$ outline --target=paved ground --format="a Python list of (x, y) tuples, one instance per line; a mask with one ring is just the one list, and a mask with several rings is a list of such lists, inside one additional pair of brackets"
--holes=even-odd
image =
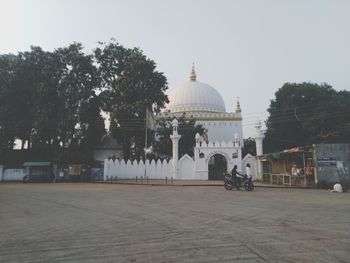
[(0, 184), (0, 262), (202, 262), (350, 262), (350, 193), (339, 194), (321, 190), (255, 188), (255, 192), (237, 191), (228, 191), (216, 186), (196, 187), (146, 186), (103, 184), (63, 184)]
[[(137, 180), (133, 179), (134, 180), (126, 179), (118, 180), (96, 181), (96, 183), (111, 184), (130, 184), (134, 185), (136, 184), (140, 185), (141, 184), (146, 185), (161, 186), (165, 185), (174, 186), (220, 186), (220, 188), (223, 184), (223, 181), (217, 180), (173, 180), (173, 182), (170, 178), (169, 180), (163, 179), (141, 180), (139, 177)], [(289, 187), (298, 188), (305, 188), (305, 186), (303, 185), (293, 186), (278, 184), (263, 183), (255, 181), (254, 182), (255, 187), (269, 187), (269, 188), (273, 187), (273, 188), (277, 187), (279, 188), (284, 187), (291, 188)]]

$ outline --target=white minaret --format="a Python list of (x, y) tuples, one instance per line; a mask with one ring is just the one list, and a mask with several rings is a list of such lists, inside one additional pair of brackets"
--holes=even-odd
[(178, 121), (175, 119), (172, 121), (173, 133), (170, 137), (172, 141), (173, 160), (173, 178), (175, 179), (177, 178), (178, 170), (178, 143), (181, 137), (182, 136), (178, 134)]
[(256, 130), (256, 134), (254, 138), (254, 139), (256, 143), (257, 162), (257, 177), (261, 180), (263, 179), (262, 174), (263, 170), (262, 168), (262, 164), (260, 160), (260, 158), (263, 154), (263, 139), (266, 137), (261, 129), (262, 126), (260, 121), (259, 120), (255, 126)]

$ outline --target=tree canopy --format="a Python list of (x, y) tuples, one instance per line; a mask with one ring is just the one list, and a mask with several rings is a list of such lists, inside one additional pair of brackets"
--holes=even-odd
[(155, 62), (147, 58), (139, 48), (128, 49), (113, 41), (107, 43), (102, 43), (94, 52), (95, 57), (101, 82), (101, 92), (100, 96), (103, 102), (103, 109), (110, 114), (112, 131), (118, 138), (122, 140), (124, 153), (125, 158), (136, 158), (143, 155), (145, 144), (145, 128), (146, 108), (150, 109), (157, 112), (169, 101), (165, 93), (167, 87), (167, 81), (163, 73), (156, 71), (156, 66)]
[[(131, 49), (121, 46), (113, 40), (109, 43), (101, 43), (92, 53), (87, 54), (80, 43), (73, 43), (66, 47), (58, 48), (53, 51), (45, 51), (40, 47), (32, 46), (30, 50), (16, 54), (8, 54), (0, 55), (0, 152), (3, 156), (14, 147), (16, 139), (22, 141), (22, 148), (44, 152), (44, 156), (49, 160), (61, 162), (91, 161), (93, 149), (105, 132), (102, 110), (110, 114), (111, 118), (111, 128), (120, 135), (118, 139), (123, 139), (126, 156), (143, 154), (145, 126), (145, 112), (147, 108), (159, 111), (167, 101), (167, 97), (164, 92), (167, 88), (167, 81), (163, 74), (157, 71), (155, 62), (147, 58), (140, 49), (136, 48)], [(67, 160), (67, 155), (64, 149), (80, 149), (80, 157), (75, 160)]]
[[(184, 154), (188, 154), (193, 157), (194, 153), (193, 151), (195, 144), (195, 136), (198, 132), (201, 136), (204, 132), (204, 127), (201, 125), (195, 125), (195, 119), (186, 119), (185, 117), (181, 117), (177, 119), (179, 124), (178, 129), (179, 134), (181, 135), (181, 139), (179, 141), (179, 157), (183, 156)], [(158, 127), (155, 134), (155, 140), (152, 145), (155, 152), (162, 158), (169, 158), (172, 154), (172, 143), (170, 137), (173, 129), (171, 125), (172, 118), (166, 118), (158, 122)]]
[(327, 84), (305, 83), (285, 83), (275, 94), (275, 99), (271, 100), (270, 106), (268, 110), (270, 115), (266, 123), (267, 128), (266, 137), (264, 141), (266, 151), (272, 151), (290, 147), (310, 145), (316, 143), (326, 142), (331, 143), (350, 142), (350, 116), (349, 112), (350, 104), (350, 91), (337, 91)]
[[(74, 43), (66, 47), (57, 49), (52, 52), (42, 50), (40, 47), (32, 46), (30, 51), (21, 52), (16, 55), (1, 55), (0, 60), (0, 78), (4, 81), (0, 81), (0, 117), (0, 131), (6, 136), (1, 136), (1, 152), (3, 153), (13, 148), (15, 139), (22, 140), (22, 150), (26, 144), (28, 150), (35, 150), (46, 153), (45, 158), (60, 162), (61, 149), (72, 145), (79, 140), (87, 139), (86, 133), (88, 124), (99, 122), (103, 124), (103, 120), (100, 114), (102, 105), (97, 105), (96, 91), (99, 87), (99, 80), (93, 57), (84, 53), (82, 45), (78, 43)], [(99, 133), (104, 133), (104, 127), (100, 125)]]
[(252, 154), (250, 155), (256, 156), (256, 143), (254, 139), (250, 137), (248, 139), (244, 139), (244, 146), (242, 150), (242, 155), (243, 157), (247, 155), (248, 154)]

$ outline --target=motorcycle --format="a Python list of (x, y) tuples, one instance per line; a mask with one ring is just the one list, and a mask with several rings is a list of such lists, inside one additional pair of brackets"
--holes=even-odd
[(232, 179), (232, 177), (229, 173), (224, 179), (224, 186), (226, 190), (232, 190), (234, 186), (237, 190), (238, 189), (243, 186), (244, 186), (245, 190), (248, 191), (253, 191), (254, 189), (254, 185), (252, 181), (252, 177), (248, 178), (248, 176), (244, 175), (243, 178), (236, 177), (236, 179)]

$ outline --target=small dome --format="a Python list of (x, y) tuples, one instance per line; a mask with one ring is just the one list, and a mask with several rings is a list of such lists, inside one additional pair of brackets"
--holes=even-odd
[(120, 145), (117, 141), (112, 135), (111, 133), (106, 133), (108, 134), (103, 135), (100, 141), (100, 146), (104, 147), (105, 148), (112, 148), (119, 147)]
[(226, 112), (225, 105), (223, 99), (217, 90), (207, 84), (200, 82), (196, 81), (196, 75), (193, 67), (190, 76), (190, 80), (170, 90), (168, 94), (169, 102), (167, 106), (168, 110), (173, 113), (190, 112), (212, 112), (217, 113)]

